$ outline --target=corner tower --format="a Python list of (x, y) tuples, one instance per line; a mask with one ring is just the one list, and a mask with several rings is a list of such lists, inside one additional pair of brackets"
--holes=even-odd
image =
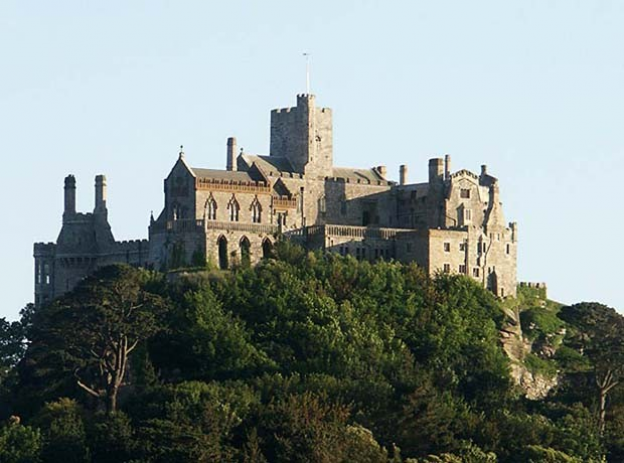
[(276, 109), (271, 112), (270, 151), (271, 156), (287, 158), (297, 172), (315, 177), (322, 177), (331, 176), (333, 165), (333, 139), (332, 112), (330, 108), (321, 108), (315, 106), (315, 96), (310, 94), (297, 95), (297, 107), (282, 109)]

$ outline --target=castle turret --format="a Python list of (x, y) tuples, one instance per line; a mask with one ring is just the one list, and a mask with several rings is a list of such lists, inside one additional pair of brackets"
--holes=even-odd
[(97, 175), (95, 178), (95, 204), (94, 213), (106, 215), (107, 213), (106, 199), (107, 195), (106, 182), (106, 177), (103, 175)]
[(63, 217), (64, 219), (72, 217), (76, 214), (76, 180), (73, 175), (69, 175), (65, 178), (64, 185), (64, 212)]
[(226, 169), (229, 171), (237, 171), (236, 150), (237, 145), (235, 137), (229, 137), (227, 140), (227, 156)]

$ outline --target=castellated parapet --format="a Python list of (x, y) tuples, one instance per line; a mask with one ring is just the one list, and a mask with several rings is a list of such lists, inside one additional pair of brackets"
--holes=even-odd
[(254, 264), (269, 256), (277, 239), (288, 238), (310, 249), (321, 249), (362, 260), (393, 259), (403, 262), (415, 262), (433, 275), (439, 272), (463, 274), (471, 278), (500, 297), (515, 296), (518, 235), (517, 222), (507, 223), (503, 214), (499, 182), (483, 164), (479, 175), (464, 169), (452, 172), (450, 155), (430, 159), (419, 175), (427, 180), (422, 183), (408, 183), (407, 165), (400, 165), (400, 183), (389, 180), (386, 166), (378, 164), (371, 168), (334, 167), (332, 111), (328, 108), (317, 107), (314, 95), (302, 94), (296, 97), (296, 106), (271, 111), (269, 156), (237, 151), (237, 140), (232, 137), (226, 141), (226, 170), (190, 167), (182, 151), (164, 182), (164, 206), (159, 215), (150, 219), (148, 240), (115, 242), (107, 217), (106, 178), (100, 175), (95, 179), (95, 206), (92, 213), (77, 213), (76, 208), (76, 179), (70, 175), (65, 180), (65, 205), (62, 228), (56, 243), (35, 243), (35, 302), (40, 304), (73, 288), (77, 282), (101, 266), (120, 262), (161, 270), (211, 265), (224, 269)]

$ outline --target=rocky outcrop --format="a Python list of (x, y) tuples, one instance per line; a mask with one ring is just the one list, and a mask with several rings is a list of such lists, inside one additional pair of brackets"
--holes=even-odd
[(518, 307), (513, 309), (508, 308), (504, 309), (506, 317), (506, 322), (500, 332), (501, 342), (503, 349), (511, 361), (511, 375), (514, 381), (524, 393), (525, 397), (531, 400), (537, 400), (545, 398), (552, 389), (558, 385), (559, 381), (558, 375), (550, 376), (531, 371), (525, 366), (524, 361), (527, 355), (533, 353), (540, 356), (552, 357), (556, 349), (553, 347), (540, 344), (538, 351), (534, 353), (534, 347), (530, 341), (523, 336)]
[(537, 400), (545, 398), (551, 390), (559, 384), (559, 379), (558, 375), (551, 377), (529, 371), (523, 364), (513, 363), (511, 367), (511, 375), (515, 382), (523, 391), (526, 397), (531, 400)]

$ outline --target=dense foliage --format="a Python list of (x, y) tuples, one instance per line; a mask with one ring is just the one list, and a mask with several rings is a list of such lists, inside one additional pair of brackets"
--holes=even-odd
[(277, 256), (256, 266), (227, 272), (211, 270), (166, 275), (120, 266), (103, 269), (65, 296), (40, 309), (26, 308), (21, 323), (0, 323), (0, 400), (3, 423), (0, 427), (0, 462), (378, 462), (447, 463), (582, 462), (621, 461), (624, 454), (624, 397), (619, 388), (619, 363), (602, 348), (600, 338), (608, 339), (607, 348), (621, 356), (619, 331), (607, 328), (622, 317), (604, 306), (588, 304), (563, 308), (555, 315), (537, 307), (522, 320), (536, 341), (557, 332), (560, 356), (547, 361), (565, 378), (547, 400), (527, 402), (510, 377), (510, 363), (501, 346), (499, 332), (507, 320), (497, 299), (466, 277), (442, 275), (430, 279), (418, 266), (381, 261), (373, 264), (337, 256), (312, 253), (286, 243), (277, 246)]

